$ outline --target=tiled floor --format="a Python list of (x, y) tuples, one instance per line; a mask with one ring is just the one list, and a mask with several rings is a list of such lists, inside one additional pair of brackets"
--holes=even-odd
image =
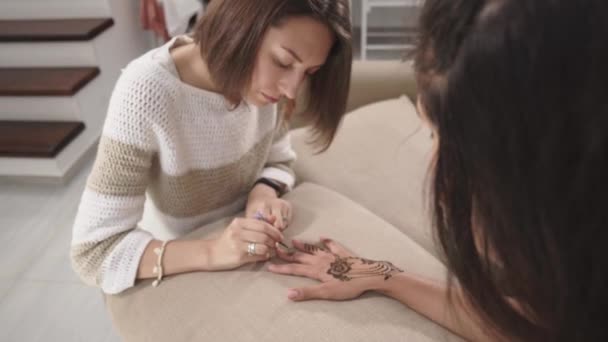
[(97, 341), (101, 342), (120, 341), (112, 327), (99, 290), (82, 285), (70, 268), (69, 249), (72, 225), (82, 190), (92, 162), (88, 160), (86, 165), (67, 185), (28, 185), (5, 181), (0, 183), (0, 341), (63, 341)]

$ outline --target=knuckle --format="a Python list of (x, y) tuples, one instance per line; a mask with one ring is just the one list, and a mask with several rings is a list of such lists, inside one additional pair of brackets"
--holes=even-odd
[(234, 234), (234, 230), (232, 229), (227, 229), (223, 236), (224, 237), (230, 240), (231, 239), (233, 238)]
[(271, 235), (273, 232), (273, 228), (270, 224), (266, 223), (263, 227), (263, 231), (268, 235)]
[(228, 236), (232, 237), (236, 237), (236, 236), (240, 235), (240, 230), (237, 226), (237, 228), (233, 228), (228, 230)]
[(269, 251), (269, 247), (266, 245), (258, 245), (256, 248), (257, 255), (258, 254), (266, 255)]

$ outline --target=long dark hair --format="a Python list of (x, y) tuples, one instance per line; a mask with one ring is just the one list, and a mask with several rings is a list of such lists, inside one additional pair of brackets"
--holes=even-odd
[(308, 84), (310, 97), (305, 112), (313, 123), (313, 132), (317, 143), (325, 150), (332, 142), (342, 118), (345, 113), (351, 75), (352, 55), (352, 29), (350, 19), (349, 0), (214, 0), (196, 27), (194, 37), (201, 47), (201, 54), (207, 64), (213, 80), (228, 100), (236, 105), (242, 101), (243, 91), (249, 84), (254, 64), (263, 36), (271, 26), (280, 26), (285, 19), (292, 17), (311, 17), (327, 25), (335, 35), (336, 40), (324, 65), (320, 70), (310, 77)]
[(438, 149), (432, 175), (432, 205), (437, 236), (444, 251), (448, 268), (462, 289), (467, 303), (493, 333), (514, 340), (537, 341), (608, 341), (608, 233), (608, 19), (608, 0), (427, 0), (420, 21), (421, 35), (416, 58), (421, 103), (438, 134)]

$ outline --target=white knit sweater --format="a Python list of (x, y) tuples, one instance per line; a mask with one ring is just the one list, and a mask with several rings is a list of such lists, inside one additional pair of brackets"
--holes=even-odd
[[(193, 87), (180, 80), (170, 53), (172, 47), (193, 42), (183, 35), (129, 63), (123, 72), (114, 89), (94, 166), (83, 194), (73, 230), (71, 254), (74, 269), (87, 284), (98, 286), (106, 293), (118, 293), (134, 285), (140, 259), (148, 243), (154, 238), (178, 237), (217, 218), (233, 214), (243, 209), (249, 190), (258, 177), (274, 178), (292, 188), (295, 180), (289, 165), (296, 158), (290, 143), (287, 126), (280, 119), (275, 106), (257, 107), (244, 104), (233, 110), (223, 96)], [(158, 226), (150, 227), (140, 223), (146, 206), (147, 222), (155, 222)]]

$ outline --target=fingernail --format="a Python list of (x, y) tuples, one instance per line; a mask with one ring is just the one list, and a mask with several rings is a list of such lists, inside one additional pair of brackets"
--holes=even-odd
[(297, 290), (293, 289), (289, 289), (287, 295), (289, 299), (295, 299), (297, 298), (299, 294)]

